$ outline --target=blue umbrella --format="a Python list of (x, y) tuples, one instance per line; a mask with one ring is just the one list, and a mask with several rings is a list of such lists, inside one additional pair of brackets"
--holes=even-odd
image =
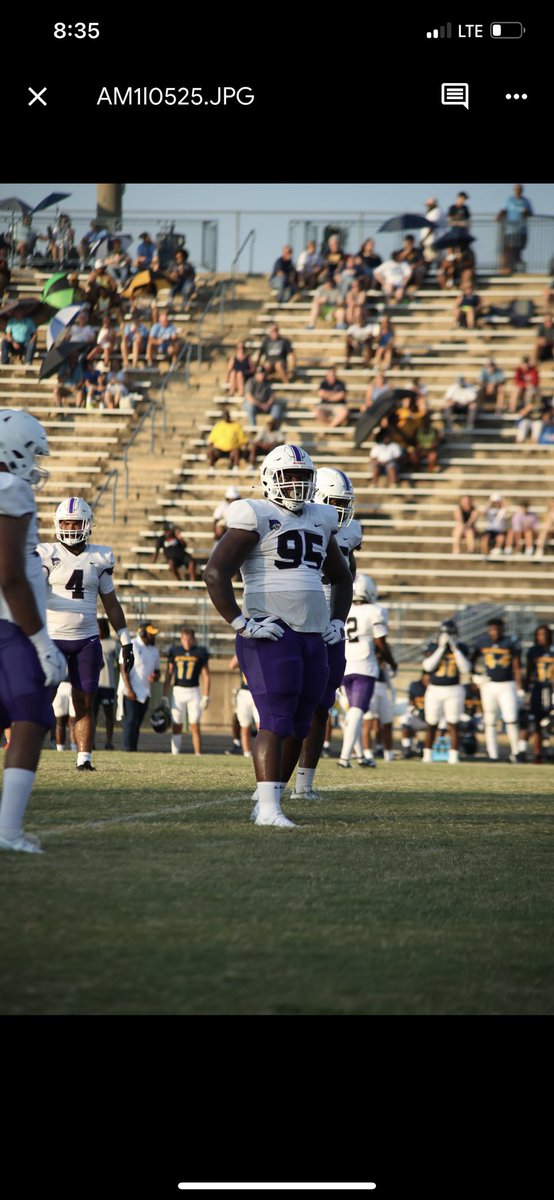
[(71, 196), (71, 193), (60, 193), (54, 192), (47, 195), (42, 201), (32, 209), (33, 213), (38, 212)]
[(391, 218), (384, 222), (377, 232), (390, 232), (402, 230), (421, 229), (419, 228), (433, 227), (433, 223), (426, 218), (417, 214), (400, 214)]
[(68, 306), (58, 311), (55, 317), (50, 321), (46, 336), (46, 340), (47, 350), (50, 350), (60, 337), (76, 320), (85, 305), (81, 304), (77, 304)]

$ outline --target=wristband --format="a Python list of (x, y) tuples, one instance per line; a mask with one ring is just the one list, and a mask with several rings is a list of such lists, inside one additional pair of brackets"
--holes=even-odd
[(230, 624), (235, 631), (239, 632), (245, 628), (248, 622), (241, 612)]
[(130, 645), (132, 640), (127, 627), (125, 627), (117, 631), (121, 646)]

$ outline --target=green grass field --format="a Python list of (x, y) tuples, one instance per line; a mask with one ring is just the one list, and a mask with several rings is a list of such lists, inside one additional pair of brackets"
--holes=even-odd
[(283, 802), (284, 810), (301, 825), (292, 831), (256, 828), (249, 821), (252, 766), (242, 758), (142, 753), (131, 755), (98, 753), (96, 775), (76, 775), (73, 755), (44, 753), (25, 826), (43, 840), (44, 856), (1, 854), (0, 1011), (5, 1014), (528, 1014), (552, 1013), (554, 984), (551, 864), (554, 768), (528, 765), (381, 763), (376, 771), (339, 772), (334, 760), (321, 763), (317, 781), (326, 794), (320, 803)]

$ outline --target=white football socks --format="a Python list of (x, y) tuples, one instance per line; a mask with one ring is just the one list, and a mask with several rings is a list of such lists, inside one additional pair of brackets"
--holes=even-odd
[(519, 748), (519, 733), (518, 726), (514, 723), (506, 723), (506, 732), (509, 742), (512, 755), (517, 755)]
[(171, 753), (175, 755), (180, 753), (180, 751), (182, 740), (182, 735), (173, 735), (171, 738)]
[(387, 761), (393, 761), (394, 757), (394, 754), (392, 750), (384, 750), (384, 760)]
[(454, 764), (459, 762), (459, 753), (457, 749), (450, 749), (448, 755), (448, 760), (449, 764)]
[(259, 805), (259, 814), (262, 819), (271, 817), (281, 812), (281, 797), (283, 789), (285, 785), (279, 781), (275, 782), (258, 782), (257, 786)]
[(423, 762), (432, 763), (432, 748), (424, 748), (423, 753)]
[(498, 760), (498, 752), (496, 728), (496, 724), (485, 724), (485, 739), (487, 752), (489, 759)]
[(0, 836), (11, 839), (15, 838), (22, 833), (23, 818), (35, 778), (35, 772), (19, 768), (5, 768), (3, 778), (2, 798), (0, 805)]
[(57, 743), (56, 745), (56, 749), (59, 753), (60, 752), (64, 751), (66, 747), (64, 745)]
[(297, 772), (295, 786), (295, 792), (300, 793), (309, 792), (312, 788), (316, 768), (302, 768), (298, 767)]
[(360, 734), (363, 717), (363, 709), (356, 707), (350, 707), (345, 718), (343, 736), (343, 742), (340, 754), (341, 760), (348, 761), (350, 757), (355, 743)]
[(91, 752), (78, 752), (77, 757), (77, 766), (81, 765), (87, 761), (91, 761)]

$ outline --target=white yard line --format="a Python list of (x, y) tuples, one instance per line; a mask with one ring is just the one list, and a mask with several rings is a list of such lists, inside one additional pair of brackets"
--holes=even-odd
[(124, 815), (105, 818), (95, 821), (76, 822), (68, 824), (51, 826), (38, 830), (41, 836), (49, 836), (69, 832), (96, 829), (114, 825), (119, 825), (136, 822), (166, 815), (185, 814), (194, 810), (208, 809), (218, 807), (237, 802), (238, 797), (229, 797), (183, 805), (179, 805), (168, 807), (159, 807), (155, 810), (147, 812), (138, 812)]

